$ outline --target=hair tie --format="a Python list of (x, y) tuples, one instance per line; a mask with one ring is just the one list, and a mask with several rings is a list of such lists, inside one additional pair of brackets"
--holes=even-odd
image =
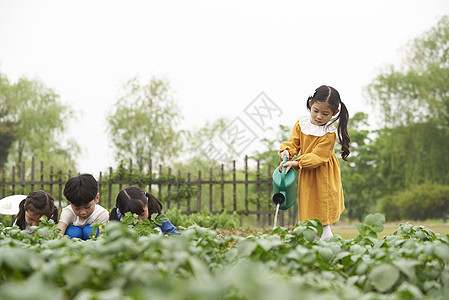
[(115, 206), (118, 218), (119, 218), (120, 221), (122, 217), (122, 215), (119, 210), (117, 206)]

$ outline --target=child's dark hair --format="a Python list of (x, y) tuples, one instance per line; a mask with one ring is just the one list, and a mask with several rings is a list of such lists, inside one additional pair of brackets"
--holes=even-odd
[(25, 199), (20, 202), (19, 207), (19, 211), (16, 217), (15, 223), (22, 230), (26, 229), (26, 225), (25, 211), (31, 211), (37, 214), (45, 215), (49, 220), (52, 219), (56, 224), (58, 221), (58, 210), (54, 203), (54, 199), (51, 194), (41, 190), (30, 192)]
[(310, 111), (312, 105), (315, 101), (322, 102), (327, 102), (331, 107), (334, 114), (340, 107), (339, 115), (331, 122), (339, 121), (337, 129), (338, 134), (339, 142), (342, 146), (341, 148), (342, 152), (341, 154), (342, 158), (346, 161), (350, 153), (349, 146), (350, 148), (350, 138), (347, 130), (347, 126), (349, 118), (348, 110), (342, 101), (338, 92), (335, 88), (326, 85), (322, 85), (314, 91), (316, 92), (310, 96), (307, 100), (307, 109)]
[(150, 219), (153, 213), (161, 214), (162, 210), (162, 205), (161, 201), (157, 199), (153, 194), (144, 192), (141, 188), (134, 186), (130, 186), (120, 191), (117, 196), (116, 201), (116, 207), (113, 208), (110, 214), (110, 220), (118, 220), (120, 219), (118, 215), (117, 208), (122, 216), (127, 212), (131, 212), (134, 214), (140, 215), (144, 213), (144, 206), (148, 206), (149, 218)]
[(67, 200), (72, 204), (76, 206), (80, 206), (85, 205), (95, 199), (98, 193), (98, 184), (95, 178), (90, 174), (80, 174), (82, 175), (75, 176), (71, 178), (66, 182), (63, 193)]

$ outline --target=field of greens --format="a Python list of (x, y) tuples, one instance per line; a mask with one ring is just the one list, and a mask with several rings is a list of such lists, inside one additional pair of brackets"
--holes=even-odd
[(316, 219), (298, 223), (293, 229), (278, 228), (269, 234), (257, 234), (246, 237), (218, 235), (215, 231), (195, 225), (184, 229), (181, 236), (164, 236), (156, 234), (149, 224), (128, 225), (136, 221), (109, 223), (97, 239), (86, 241), (58, 238), (58, 232), (52, 221), (43, 221), (34, 234), (29, 234), (14, 227), (8, 229), (0, 224), (0, 299), (213, 299), (420, 299), (449, 299), (449, 235), (439, 235), (422, 226), (414, 226), (408, 223), (402, 224), (394, 234), (379, 240), (376, 235), (382, 231), (385, 220), (382, 214), (368, 215), (364, 224), (356, 225), (360, 234), (354, 239), (344, 240), (337, 235), (323, 241), (315, 241), (315, 236), (321, 234), (322, 226)]

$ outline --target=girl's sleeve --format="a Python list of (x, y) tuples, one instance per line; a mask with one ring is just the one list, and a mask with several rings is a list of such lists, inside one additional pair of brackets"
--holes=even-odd
[(289, 152), (289, 157), (290, 159), (297, 155), (299, 153), (300, 149), (300, 137), (299, 139), (300, 134), (300, 130), (299, 121), (297, 121), (292, 130), (288, 141), (282, 143), (280, 149), (280, 153), (286, 150)]
[(329, 133), (319, 138), (318, 139), (317, 143), (313, 148), (312, 152), (301, 155), (297, 160), (299, 163), (299, 169), (303, 168), (306, 169), (311, 169), (316, 168), (322, 164), (328, 162), (334, 152), (334, 146), (336, 141), (336, 137), (335, 133)]
[[(165, 235), (166, 234), (181, 234), (177, 232), (177, 229), (168, 219), (167, 217), (167, 221), (161, 221), (162, 224), (159, 227)], [(162, 213), (160, 213), (163, 215), (166, 215)]]

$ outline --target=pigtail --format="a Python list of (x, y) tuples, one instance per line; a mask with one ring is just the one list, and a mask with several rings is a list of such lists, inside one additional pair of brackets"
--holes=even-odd
[(118, 208), (116, 207), (115, 207), (111, 210), (109, 218), (110, 221), (120, 221), (120, 220), (117, 213)]
[(151, 214), (156, 213), (159, 215), (162, 211), (163, 206), (161, 201), (155, 197), (155, 196), (150, 193), (145, 193), (145, 195), (148, 199), (148, 202), (149, 214), (151, 218)]
[(59, 218), (58, 216), (59, 212), (57, 207), (54, 205), (53, 204), (53, 209), (51, 214), (49, 218), (50, 219), (54, 221), (56, 223), (58, 223)]
[(22, 230), (24, 230), (26, 228), (25, 211), (25, 207), (26, 199), (25, 199), (21, 201), (19, 205), (19, 211), (17, 215), (16, 214), (15, 224)]
[(349, 114), (347, 109), (343, 102), (340, 102), (341, 106), (341, 108), (338, 119), (339, 119), (337, 131), (338, 131), (338, 135), (340, 143), (342, 147), (341, 148), (342, 151), (341, 156), (343, 160), (348, 161), (347, 157), (349, 156), (350, 152), (349, 148), (350, 146), (350, 138), (347, 130), (347, 126), (349, 118)]

